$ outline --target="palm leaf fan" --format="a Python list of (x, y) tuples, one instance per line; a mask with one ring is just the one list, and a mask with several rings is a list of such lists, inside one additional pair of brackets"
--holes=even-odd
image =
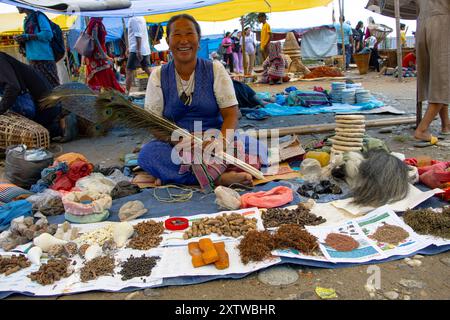
[[(181, 128), (167, 119), (152, 112), (135, 105), (125, 97), (116, 91), (109, 90), (101, 93), (97, 96), (96, 106), (99, 116), (103, 121), (108, 122), (120, 123), (132, 129), (143, 129), (147, 130), (155, 136), (159, 140), (167, 142), (171, 142), (171, 136), (173, 132), (177, 130), (183, 137), (192, 138), (201, 143), (201, 139), (193, 135), (186, 130)], [(224, 152), (220, 152), (222, 153), (215, 155), (219, 158), (242, 169), (258, 179), (264, 179), (263, 173), (250, 165)]]

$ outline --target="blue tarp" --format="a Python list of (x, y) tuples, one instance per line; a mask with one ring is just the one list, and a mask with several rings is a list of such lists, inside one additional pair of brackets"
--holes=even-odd
[(310, 115), (324, 113), (347, 113), (354, 112), (365, 111), (385, 106), (384, 103), (378, 100), (372, 100), (371, 102), (367, 103), (352, 105), (347, 104), (335, 103), (331, 106), (315, 106), (311, 107), (291, 106), (282, 106), (278, 104), (274, 103), (268, 104), (263, 108), (257, 109), (263, 111), (272, 116), (279, 116), (302, 115)]

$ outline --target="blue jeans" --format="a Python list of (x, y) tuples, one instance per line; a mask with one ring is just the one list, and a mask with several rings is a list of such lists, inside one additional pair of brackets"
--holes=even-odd
[[(346, 57), (346, 68), (350, 68), (349, 67), (351, 60), (352, 53), (351, 50), (351, 46), (349, 45), (345, 45)], [(342, 55), (343, 52), (342, 47), (342, 43), (338, 43), (338, 54)]]

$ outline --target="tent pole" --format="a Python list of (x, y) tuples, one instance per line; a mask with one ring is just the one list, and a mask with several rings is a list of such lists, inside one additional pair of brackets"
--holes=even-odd
[(344, 14), (344, 0), (339, 0), (340, 23), (341, 27), (341, 31), (342, 43), (341, 42), (342, 48), (342, 53), (344, 64), (344, 70), (346, 70), (346, 56), (345, 41), (344, 37), (345, 37), (343, 26), (344, 20), (343, 22)]
[(126, 47), (127, 49), (128, 47), (128, 42), (127, 27), (125, 22), (125, 18), (122, 18), (122, 23), (123, 29), (124, 39)]
[(249, 61), (247, 61), (246, 53), (245, 38), (245, 31), (244, 33), (245, 25), (244, 16), (242, 16), (241, 19), (241, 25), (242, 31), (241, 35), (242, 43), (242, 54), (244, 70), (244, 75), (245, 77), (246, 66), (247, 66), (247, 70), (249, 70), (249, 65), (248, 67), (247, 64)]
[(397, 47), (397, 56), (398, 76), (398, 82), (402, 82), (403, 78), (402, 69), (402, 53), (401, 40), (400, 19), (400, 4), (399, 0), (395, 0), (395, 7), (396, 27)]

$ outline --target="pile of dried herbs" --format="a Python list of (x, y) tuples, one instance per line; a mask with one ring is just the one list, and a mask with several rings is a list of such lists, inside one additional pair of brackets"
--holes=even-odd
[(64, 258), (59, 259), (51, 259), (45, 264), (41, 265), (38, 271), (31, 273), (28, 277), (33, 281), (35, 281), (42, 285), (49, 285), (64, 278), (70, 277), (71, 273), (69, 270), (71, 260)]
[(353, 238), (347, 235), (336, 233), (331, 233), (329, 234), (328, 234), (325, 240), (326, 245), (327, 245), (337, 251), (348, 252), (346, 251), (351, 251), (358, 248), (359, 247), (359, 243)]
[(85, 282), (96, 279), (101, 276), (110, 275), (114, 275), (115, 262), (114, 258), (109, 256), (102, 256), (93, 259), (85, 263), (85, 264), (81, 269), (81, 273), (80, 277), (82, 282)]
[(152, 220), (142, 222), (134, 226), (135, 231), (135, 235), (130, 241), (128, 245), (129, 248), (140, 250), (148, 250), (154, 248), (158, 246), (162, 240), (161, 235), (164, 231), (163, 221), (158, 223)]
[(319, 245), (316, 237), (312, 235), (306, 230), (297, 225), (291, 225), (282, 225), (273, 236), (274, 237), (275, 245), (276, 249), (295, 249), (305, 254), (311, 254), (317, 249)]
[(450, 207), (442, 208), (442, 212), (436, 212), (431, 209), (409, 210), (406, 211), (403, 217), (405, 222), (416, 232), (420, 234), (441, 237), (446, 239), (450, 239)]
[[(122, 270), (119, 272), (122, 276), (121, 280), (125, 281), (137, 277), (147, 277), (151, 275), (152, 270), (156, 265), (156, 264), (159, 259), (158, 257), (148, 257), (144, 255), (140, 257), (134, 257), (132, 254), (127, 260), (121, 263)], [(142, 280), (145, 282), (145, 279)]]
[(247, 264), (252, 261), (263, 261), (271, 256), (271, 252), (275, 247), (275, 242), (272, 236), (269, 231), (255, 231), (255, 230), (247, 233), (238, 245), (238, 249), (240, 250), (240, 256), (243, 263)]
[(5, 276), (7, 276), (20, 270), (28, 267), (32, 264), (31, 263), (25, 256), (21, 255), (15, 255), (11, 256), (0, 256), (0, 274), (5, 274)]
[(297, 208), (293, 209), (274, 208), (268, 209), (261, 215), (263, 222), (265, 228), (269, 228), (278, 227), (284, 224), (295, 224), (303, 228), (306, 225), (313, 226), (321, 224), (327, 221), (326, 219), (311, 213), (310, 209), (306, 208), (300, 204)]
[(377, 228), (374, 234), (368, 237), (382, 243), (386, 243), (390, 244), (397, 245), (409, 237), (409, 233), (401, 227), (384, 223), (383, 225)]

